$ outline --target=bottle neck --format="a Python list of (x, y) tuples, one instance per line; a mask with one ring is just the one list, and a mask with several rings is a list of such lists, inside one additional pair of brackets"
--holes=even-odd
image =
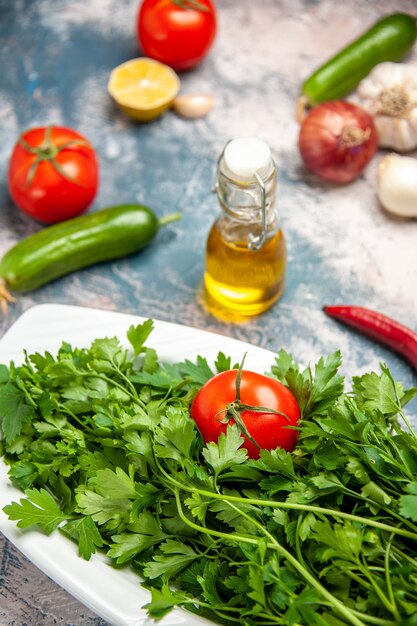
[(246, 243), (249, 249), (256, 250), (261, 248), (267, 239), (275, 234), (279, 229), (279, 221), (277, 212), (275, 208), (276, 184), (276, 166), (272, 159), (269, 167), (262, 177), (256, 174), (248, 180), (237, 180), (228, 169), (222, 154), (218, 160), (216, 192), (223, 214), (218, 223), (222, 236), (231, 243), (234, 243), (233, 239), (239, 238), (239, 244)]

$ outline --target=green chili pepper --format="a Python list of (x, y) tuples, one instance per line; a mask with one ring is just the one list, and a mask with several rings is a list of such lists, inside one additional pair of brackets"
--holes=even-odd
[(64, 275), (96, 263), (126, 256), (135, 253), (149, 243), (156, 235), (159, 227), (176, 220), (180, 219), (180, 214), (176, 213), (158, 219), (150, 208), (139, 205), (120, 205), (75, 218), (47, 227), (20, 241), (7, 252), (0, 261), (0, 305), (13, 300), (7, 290), (22, 292), (30, 291)]
[(403, 13), (394, 13), (380, 20), (366, 32), (316, 70), (304, 83), (302, 87), (302, 98), (304, 106), (313, 106), (322, 102), (342, 98), (356, 87), (361, 80), (378, 64), (388, 61), (398, 61), (409, 52), (417, 37), (417, 25), (416, 18)]

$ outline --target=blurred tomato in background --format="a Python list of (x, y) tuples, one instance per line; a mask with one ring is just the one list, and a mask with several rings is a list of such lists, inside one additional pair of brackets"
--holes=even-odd
[(8, 184), (10, 196), (14, 202), (21, 210), (40, 222), (47, 223), (59, 222), (76, 216), (85, 211), (92, 202), (97, 192), (99, 181), (99, 167), (96, 152), (84, 136), (70, 128), (55, 126), (33, 128), (23, 133), (15, 144), (9, 161)]
[(137, 23), (137, 35), (139, 44), (144, 54), (170, 66), (176, 70), (180, 71), (189, 69), (199, 64), (205, 57), (212, 45), (216, 34), (217, 24), (217, 11), (211, 0), (143, 0), (139, 8)]

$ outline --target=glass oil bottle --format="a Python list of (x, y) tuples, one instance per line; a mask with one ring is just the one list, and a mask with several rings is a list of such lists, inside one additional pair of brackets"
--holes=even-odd
[(284, 289), (286, 262), (286, 245), (275, 206), (276, 184), (276, 166), (267, 144), (256, 138), (239, 138), (229, 142), (218, 160), (215, 190), (222, 211), (210, 230), (206, 247), (206, 263), (204, 279), (204, 295), (206, 307), (214, 315), (227, 321), (241, 321), (264, 312), (281, 297)]

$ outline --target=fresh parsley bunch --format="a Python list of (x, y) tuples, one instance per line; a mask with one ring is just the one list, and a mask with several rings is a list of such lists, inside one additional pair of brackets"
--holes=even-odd
[(22, 529), (35, 525), (48, 534), (57, 529), (78, 544), (79, 555), (88, 560), (97, 549), (104, 551), (118, 566), (128, 564), (137, 570), (152, 594), (146, 610), (157, 620), (178, 605), (223, 624), (247, 626), (393, 626), (417, 625), (417, 437), (403, 412), (404, 404), (417, 393), (416, 389), (406, 390), (393, 380), (388, 368), (353, 379), (352, 391), (345, 394), (338, 352), (303, 370), (282, 350), (269, 373), (288, 386), (296, 397), (302, 413), (299, 441), (292, 454), (280, 449), (262, 452), (258, 460), (249, 460), (236, 427), (231, 425), (216, 443), (204, 444), (188, 411), (196, 391), (217, 372), (232, 368), (231, 360), (220, 352), (213, 372), (205, 358), (174, 364), (161, 363), (154, 349), (143, 347), (153, 327), (150, 320), (127, 331), (133, 350), (127, 351), (116, 338), (97, 339), (85, 350), (64, 343), (55, 357), (49, 353), (26, 355), (23, 365), (0, 366), (0, 415), (2, 434), (0, 450), (10, 467), (10, 480), (25, 492), (25, 497), (3, 509)]

